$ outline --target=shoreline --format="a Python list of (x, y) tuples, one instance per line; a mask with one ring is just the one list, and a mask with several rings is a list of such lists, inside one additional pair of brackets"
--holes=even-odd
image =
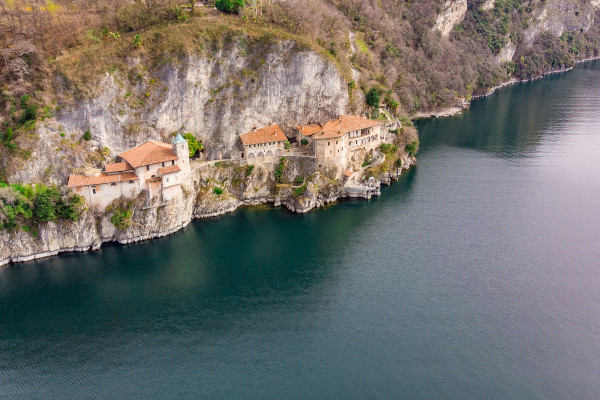
[(466, 110), (468, 110), (472, 101), (478, 99), (487, 97), (493, 94), (498, 90), (511, 85), (536, 81), (544, 78), (550, 75), (571, 71), (576, 65), (592, 61), (600, 60), (600, 56), (596, 56), (576, 61), (574, 66), (566, 68), (548, 71), (536, 77), (521, 80), (514, 78), (499, 84), (491, 88), (484, 94), (472, 96), (470, 103), (463, 99), (462, 106), (456, 106), (434, 111), (426, 112), (418, 112), (412, 116), (412, 119), (417, 119), (440, 118), (451, 117), (462, 114)]
[[(39, 260), (65, 253), (78, 253), (99, 250), (104, 243), (110, 243), (124, 245), (165, 237), (181, 230), (188, 226), (192, 221), (219, 217), (234, 212), (242, 207), (253, 207), (267, 204), (275, 208), (285, 206), (292, 214), (303, 214), (336, 202), (348, 199), (361, 199), (368, 200), (372, 196), (351, 196), (342, 187), (325, 197), (318, 196), (307, 197), (308, 202), (302, 207), (296, 203), (297, 199), (287, 197), (282, 199), (276, 196), (270, 196), (260, 199), (236, 200), (229, 203), (223, 203), (223, 209), (204, 210), (207, 212), (198, 212), (193, 205), (189, 218), (181, 219), (176, 225), (164, 230), (151, 231), (128, 237), (120, 237), (111, 227), (112, 235), (104, 236), (101, 229), (88, 229), (87, 234), (91, 236), (92, 240), (85, 244), (79, 243), (80, 238), (70, 237), (72, 243), (65, 243), (65, 237), (73, 236), (73, 232), (85, 231), (85, 227), (90, 228), (92, 222), (100, 218), (100, 226), (105, 215), (101, 217), (90, 214), (74, 223), (55, 223), (51, 222), (40, 228), (40, 236), (34, 239), (24, 232), (0, 233), (10, 240), (21, 242), (39, 240), (38, 246), (46, 246), (38, 252), (33, 251), (28, 254), (13, 254), (0, 258), (0, 267), (12, 264)], [(401, 168), (398, 176), (390, 174), (380, 181), (382, 185), (390, 186), (394, 182), (398, 181), (403, 172), (416, 165), (416, 161), (409, 158), (409, 162)], [(55, 248), (49, 248), (51, 239), (60, 239), (60, 245)]]

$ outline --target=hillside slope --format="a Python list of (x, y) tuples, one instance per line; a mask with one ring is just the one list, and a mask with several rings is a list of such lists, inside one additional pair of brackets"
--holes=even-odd
[(0, 11), (0, 44), (4, 62), (0, 64), (0, 74), (3, 106), (0, 110), (0, 180), (32, 182), (43, 181), (63, 183), (69, 173), (100, 165), (115, 154), (146, 139), (167, 139), (174, 131), (191, 132), (205, 143), (205, 157), (226, 158), (240, 150), (238, 134), (275, 120), (289, 133), (296, 124), (329, 118), (340, 113), (368, 113), (378, 117), (378, 104), (401, 116), (462, 105), (474, 95), (485, 94), (491, 87), (514, 78), (529, 79), (548, 71), (570, 67), (578, 60), (598, 56), (600, 33), (600, 3), (596, 0), (475, 0), (426, 0), (413, 3), (395, 0), (275, 0), (258, 2), (260, 9), (247, 8), (238, 15), (226, 15), (208, 7), (194, 7), (194, 13), (172, 0), (149, 0), (126, 4), (112, 0), (50, 1), (2, 0)]

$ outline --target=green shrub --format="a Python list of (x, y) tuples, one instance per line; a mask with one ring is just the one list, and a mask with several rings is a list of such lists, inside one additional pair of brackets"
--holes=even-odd
[(219, 195), (223, 194), (223, 189), (219, 187), (215, 187), (213, 191), (213, 192), (215, 195)]
[(188, 141), (189, 153), (190, 158), (192, 157), (198, 152), (203, 150), (203, 144), (200, 140), (199, 142), (192, 133), (186, 133), (182, 136)]
[(413, 157), (417, 154), (419, 147), (419, 143), (420, 145), (419, 139), (417, 139), (412, 142), (406, 145), (406, 150), (411, 157)]
[(133, 39), (133, 42), (134, 46), (139, 47), (141, 47), (143, 43), (143, 39), (142, 39), (141, 35), (135, 35)]
[(118, 207), (114, 209), (114, 210), (112, 215), (110, 219), (111, 223), (119, 230), (124, 230), (131, 226), (133, 211), (129, 208), (124, 208)]
[[(83, 210), (84, 199), (64, 188), (60, 189), (53, 185), (49, 186), (39, 184), (35, 186), (29, 185), (13, 184), (9, 185), (0, 181), (0, 229), (6, 228), (11, 229), (21, 225), (29, 226), (33, 223), (55, 221), (63, 219), (77, 220)], [(32, 234), (37, 231), (33, 230)]]
[(374, 87), (367, 92), (366, 96), (366, 100), (367, 104), (373, 107), (378, 107), (380, 103), (380, 98), (381, 94), (380, 90)]
[(301, 176), (298, 176), (295, 180), (296, 184), (301, 184), (304, 180), (305, 179)]
[(90, 131), (88, 130), (84, 132), (84, 137), (83, 135), (84, 140), (88, 141), (91, 140), (92, 137)]
[(293, 193), (295, 196), (299, 196), (305, 193), (305, 192), (307, 188), (307, 184), (305, 184), (299, 187), (294, 189)]
[(388, 143), (382, 143), (380, 146), (380, 150), (385, 154), (391, 154), (395, 153), (398, 149), (398, 146)]
[(290, 142), (286, 140), (284, 143), (285, 148), (286, 150), (290, 148), (291, 146)]
[(255, 167), (253, 166), (255, 165), (248, 165), (245, 170), (245, 176), (247, 177), (251, 175)]
[(37, 117), (37, 106), (33, 105), (29, 105), (25, 107), (24, 112), (19, 121), (20, 124), (23, 125), (30, 121), (35, 121)]
[(406, 116), (399, 116), (398, 119), (403, 127), (413, 127), (414, 125), (410, 117)]
[(28, 94), (26, 94), (22, 96), (20, 100), (21, 108), (24, 109), (28, 106), (30, 98), (30, 95)]
[(283, 178), (283, 169), (285, 168), (285, 164), (286, 158), (281, 156), (280, 161), (274, 173), (276, 180), (277, 183), (281, 183)]
[(216, 0), (215, 7), (219, 10), (228, 13), (237, 13), (244, 9), (245, 5), (245, 0)]
[(300, 142), (302, 146), (307, 146), (309, 144), (309, 140), (305, 138), (303, 138)]

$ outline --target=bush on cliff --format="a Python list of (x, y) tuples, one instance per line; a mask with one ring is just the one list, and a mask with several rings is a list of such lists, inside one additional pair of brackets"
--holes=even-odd
[(381, 94), (380, 90), (374, 87), (367, 92), (366, 96), (366, 100), (367, 104), (373, 107), (379, 107)]
[(65, 188), (59, 188), (53, 185), (49, 186), (43, 184), (33, 185), (7, 184), (0, 181), (0, 229), (12, 229), (20, 225), (23, 226), (34, 225), (38, 223), (63, 220), (69, 220), (76, 221), (82, 213), (84, 206), (84, 199)]
[(110, 219), (111, 223), (119, 230), (124, 230), (131, 226), (133, 213), (131, 208), (117, 207), (113, 209), (113, 213)]
[(191, 133), (186, 133), (182, 136), (188, 141), (189, 153), (190, 158), (191, 158), (198, 153), (196, 152), (202, 151), (203, 149), (203, 144), (201, 141), (197, 141), (196, 137)]
[(215, 6), (218, 10), (229, 13), (237, 13), (244, 9), (245, 5), (245, 0), (216, 0)]
[(420, 143), (418, 139), (417, 139), (412, 142), (406, 145), (406, 150), (411, 157), (413, 157), (417, 154), (419, 147), (419, 143)]
[(283, 177), (283, 171), (285, 167), (285, 164), (286, 158), (281, 156), (280, 161), (274, 173), (276, 180), (277, 183), (282, 183)]

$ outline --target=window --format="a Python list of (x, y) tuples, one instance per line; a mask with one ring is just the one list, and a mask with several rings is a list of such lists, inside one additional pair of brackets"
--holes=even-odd
[(336, 144), (337, 146), (338, 142), (336, 139)]
[(167, 176), (166, 180), (167, 184), (169, 182), (169, 178)]
[(330, 142), (328, 142), (328, 147), (330, 144)]
[(93, 194), (96, 194), (96, 190), (95, 186), (92, 186), (92, 190)]
[(163, 168), (165, 165), (165, 163), (163, 162), (161, 164)]
[(172, 160), (172, 164), (170, 165), (175, 165), (174, 160)]
[(129, 183), (132, 184), (135, 182), (132, 180), (130, 180)]
[(116, 183), (113, 182), (112, 184), (111, 182), (111, 186), (116, 186)]
[(149, 165), (147, 165), (146, 168), (147, 172), (149, 169)]

